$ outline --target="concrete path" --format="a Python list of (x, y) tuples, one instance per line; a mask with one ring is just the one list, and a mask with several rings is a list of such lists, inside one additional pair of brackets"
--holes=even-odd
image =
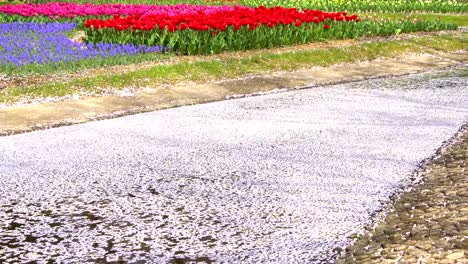
[(214, 262), (237, 263), (311, 263), (331, 260), (334, 249), (348, 245), (347, 236), (361, 231), (392, 194), (410, 182), (411, 175), (421, 161), (429, 157), (468, 120), (468, 79), (448, 71), (368, 81), (172, 109), (0, 138), (0, 262), (20, 262), (31, 260), (91, 263), (109, 261), (164, 263)]

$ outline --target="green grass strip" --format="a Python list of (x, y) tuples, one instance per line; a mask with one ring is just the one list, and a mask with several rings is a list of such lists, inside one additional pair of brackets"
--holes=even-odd
[(447, 52), (466, 49), (468, 33), (457, 34), (417, 37), (410, 39), (379, 42), (367, 42), (346, 47), (320, 48), (309, 50), (293, 51), (276, 54), (261, 54), (248, 57), (232, 58), (221, 60), (209, 58), (205, 61), (185, 62), (169, 65), (161, 65), (146, 69), (142, 69), (118, 75), (104, 75), (75, 79), (63, 82), (51, 82), (29, 87), (13, 87), (0, 91), (0, 101), (9, 103), (18, 101), (24, 97), (37, 98), (55, 96), (63, 96), (80, 92), (87, 92), (100, 93), (110, 89), (118, 90), (127, 87), (145, 87), (165, 83), (172, 83), (182, 81), (204, 81), (245, 76), (251, 74), (265, 73), (280, 70), (292, 70), (316, 66), (328, 66), (339, 63), (362, 61), (397, 56), (407, 53), (438, 51)]
[(396, 13), (363, 13), (359, 15), (362, 17), (369, 17), (367, 16), (378, 18), (385, 18), (393, 20), (399, 20), (407, 17), (411, 19), (419, 19), (429, 21), (439, 21), (443, 23), (455, 24), (455, 25), (464, 27), (468, 25), (468, 14), (420, 14), (412, 13), (414, 14)]

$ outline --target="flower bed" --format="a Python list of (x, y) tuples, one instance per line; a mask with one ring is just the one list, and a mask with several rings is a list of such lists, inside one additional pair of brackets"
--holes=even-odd
[(316, 10), (299, 10), (295, 8), (266, 8), (262, 6), (255, 8), (236, 6), (231, 10), (220, 10), (216, 12), (203, 12), (171, 15), (162, 13), (154, 14), (137, 15), (125, 17), (115, 17), (107, 20), (97, 19), (90, 19), (85, 22), (87, 41), (94, 43), (98, 42), (143, 44), (150, 46), (157, 45), (167, 47), (182, 54), (211, 54), (229, 50), (243, 50), (304, 43), (319, 40), (354, 38), (362, 36), (383, 36), (405, 32), (454, 29), (455, 25), (426, 21), (380, 21), (366, 20), (360, 21), (357, 15), (349, 15), (345, 12), (324, 12)]
[[(160, 51), (164, 46), (164, 51), (171, 50), (179, 54), (212, 54), (226, 51), (256, 49), (334, 39), (356, 38), (363, 36), (384, 36), (406, 32), (456, 29), (456, 25), (433, 21), (416, 21), (407, 19), (399, 21), (366, 19), (359, 20), (359, 16), (345, 12), (324, 12), (319, 10), (260, 6), (255, 8), (244, 6), (215, 6), (180, 4), (171, 6), (135, 4), (101, 4), (48, 3), (44, 4), (6, 5), (0, 7), (0, 21), (16, 21), (12, 23), (3, 24), (0, 31), (3, 35), (0, 39), (0, 60), (2, 67), (21, 67), (25, 65), (62, 65), (72, 62), (81, 62), (93, 60), (96, 65), (108, 58), (123, 61), (131, 55)], [(73, 42), (63, 34), (71, 27), (70, 21), (86, 32), (85, 40), (88, 44)], [(51, 23), (42, 25), (30, 22), (61, 22), (64, 24)]]
[(300, 11), (295, 8), (283, 8), (279, 7), (271, 8), (266, 8), (262, 6), (255, 8), (236, 6), (233, 8), (216, 12), (198, 12), (182, 14), (158, 13), (156, 14), (150, 13), (125, 17), (115, 17), (109, 20), (91, 19), (85, 22), (85, 27), (98, 29), (103, 28), (111, 28), (119, 30), (133, 29), (136, 30), (151, 30), (156, 28), (161, 29), (167, 27), (169, 32), (188, 29), (207, 31), (209, 30), (220, 31), (224, 31), (227, 26), (232, 26), (236, 30), (243, 26), (248, 26), (250, 30), (255, 30), (260, 24), (265, 25), (271, 28), (278, 25), (293, 25), (297, 27), (304, 23), (320, 23), (326, 20), (334, 21), (359, 22), (358, 16), (354, 15), (348, 16), (346, 12), (329, 13), (316, 10), (304, 10)]
[(110, 57), (133, 55), (139, 53), (157, 52), (161, 50), (158, 46), (151, 47), (139, 46), (131, 44), (117, 44), (105, 43), (87, 44), (74, 42), (66, 37), (64, 33), (75, 28), (75, 23), (49, 23), (45, 24), (31, 23), (16, 23), (0, 24), (0, 65), (3, 67), (18, 67), (30, 64), (60, 64), (90, 59), (98, 60)]
[(238, 4), (249, 6), (253, 6), (264, 5), (269, 7), (278, 6), (304, 8), (312, 8), (327, 11), (346, 10), (354, 12), (414, 12), (418, 11), (433, 12), (457, 12), (459, 13), (468, 12), (468, 3), (454, 0), (373, 0), (239, 0)]
[[(426, 12), (468, 12), (468, 3), (463, 0), (381, 0), (183, 0), (184, 3), (199, 4), (207, 4), (212, 5), (232, 3), (251, 7), (262, 5), (270, 7), (274, 6), (303, 8), (312, 9), (319, 9), (325, 11), (342, 11), (346, 10), (349, 12), (413, 12), (417, 11)], [(172, 5), (180, 3), (182, 0), (93, 0), (92, 2), (96, 4), (109, 3), (131, 3), (135, 4), (140, 3), (164, 5)], [(49, 2), (65, 2), (86, 3), (91, 0), (30, 0), (30, 2), (38, 3)]]
[[(221, 10), (217, 12), (203, 12), (173, 15), (167, 14), (151, 14), (122, 17), (116, 17), (107, 20), (93, 19), (87, 20), (84, 25), (87, 29), (88, 41), (93, 42), (108, 42), (142, 44), (150, 46), (156, 45), (169, 46), (175, 51), (185, 54), (200, 54), (215, 53), (225, 50), (242, 50), (256, 48), (262, 48), (285, 44), (307, 42), (315, 38), (325, 37), (324, 32), (328, 29), (328, 25), (318, 25), (326, 20), (330, 23), (335, 22), (341, 22), (355, 25), (359, 20), (356, 14), (349, 16), (345, 13), (327, 13), (315, 10), (306, 10), (300, 11), (294, 8), (287, 9), (278, 7), (272, 8), (259, 7), (255, 8), (236, 6), (231, 10)], [(346, 35), (352, 34), (353, 30), (349, 29), (340, 33)]]
[(116, 15), (122, 16), (150, 14), (181, 15), (185, 15), (196, 14), (200, 12), (208, 13), (233, 10), (233, 6), (207, 6), (183, 4), (173, 5), (156, 5), (134, 4), (102, 4), (98, 5), (94, 4), (56, 3), (47, 3), (43, 4), (10, 5), (0, 6), (0, 21), (13, 22), (48, 22), (52, 20), (56, 20), (61, 21), (65, 20), (78, 19), (79, 24), (85, 18), (108, 17)]

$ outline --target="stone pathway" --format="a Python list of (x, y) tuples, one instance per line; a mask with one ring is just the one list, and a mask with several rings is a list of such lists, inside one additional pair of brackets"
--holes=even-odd
[(455, 263), (468, 263), (468, 125), (459, 137), (436, 158), (429, 162), (424, 168), (421, 176), (424, 182), (416, 187), (411, 191), (403, 194), (395, 203), (390, 214), (370, 232), (358, 238), (355, 244), (347, 248), (343, 258), (336, 263), (438, 263), (442, 264)]

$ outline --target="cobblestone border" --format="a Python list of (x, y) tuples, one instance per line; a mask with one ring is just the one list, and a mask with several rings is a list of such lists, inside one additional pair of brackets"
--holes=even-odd
[(354, 243), (346, 248), (335, 262), (339, 264), (348, 263), (439, 263), (444, 264), (453, 263), (468, 264), (468, 124), (462, 127), (457, 135), (443, 145), (432, 159), (422, 162), (423, 166), (419, 169), (412, 180), (419, 183), (412, 188), (394, 197), (394, 202), (385, 211), (385, 217), (379, 219), (379, 214), (375, 218), (375, 225), (370, 228), (367, 233), (354, 236)]

